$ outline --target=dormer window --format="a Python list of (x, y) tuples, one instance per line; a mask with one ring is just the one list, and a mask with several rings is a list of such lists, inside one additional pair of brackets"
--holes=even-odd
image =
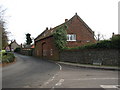
[(76, 41), (76, 34), (67, 34), (67, 41)]

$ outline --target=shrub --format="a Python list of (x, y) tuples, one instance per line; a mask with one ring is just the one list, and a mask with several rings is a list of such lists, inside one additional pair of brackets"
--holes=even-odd
[(114, 37), (110, 40), (103, 40), (98, 42), (94, 44), (90, 44), (82, 46), (71, 48), (64, 48), (68, 50), (75, 49), (120, 49), (120, 37)]
[(111, 39), (112, 45), (113, 48), (120, 49), (120, 35), (115, 35), (117, 36), (113, 36)]
[(90, 45), (92, 46), (86, 46), (89, 48), (94, 48), (101, 49), (99, 48), (107, 49), (111, 48), (111, 41), (109, 40), (103, 40), (95, 44)]
[(21, 50), (21, 48), (17, 48), (13, 51), (16, 52), (20, 52)]
[(9, 52), (10, 53), (5, 54), (4, 52), (2, 58), (2, 63), (8, 63), (13, 62), (15, 57), (14, 54)]

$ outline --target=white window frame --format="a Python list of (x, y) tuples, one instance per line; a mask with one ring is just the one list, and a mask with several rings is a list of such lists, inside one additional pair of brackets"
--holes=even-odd
[(76, 34), (67, 34), (67, 41), (76, 41)]

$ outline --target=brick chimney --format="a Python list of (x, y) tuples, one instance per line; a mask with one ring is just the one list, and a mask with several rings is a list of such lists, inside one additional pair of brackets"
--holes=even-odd
[(65, 19), (65, 22), (69, 20), (67, 19)]
[(48, 27), (46, 27), (46, 30), (48, 30)]
[(114, 36), (115, 35), (113, 31), (112, 36)]
[(77, 15), (77, 12), (74, 14)]

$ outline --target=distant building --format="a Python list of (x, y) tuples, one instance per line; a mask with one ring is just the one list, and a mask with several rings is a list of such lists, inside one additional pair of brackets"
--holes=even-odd
[(13, 51), (17, 48), (20, 48), (20, 46), (16, 41), (16, 40), (12, 41), (11, 42), (9, 45), (11, 51)]
[(77, 14), (77, 12), (70, 20), (67, 19), (66, 18), (64, 23), (53, 28), (49, 28), (51, 29), (46, 28), (46, 30), (42, 32), (39, 36), (35, 38), (35, 55), (41, 57), (43, 57), (51, 59), (59, 59), (59, 52), (57, 48), (54, 43), (54, 39), (53, 34), (56, 30), (57, 27), (62, 26), (65, 24), (68, 27), (66, 31), (67, 31), (67, 47), (75, 47), (85, 45), (89, 43), (94, 43), (97, 41), (94, 38), (94, 33), (89, 27)]

